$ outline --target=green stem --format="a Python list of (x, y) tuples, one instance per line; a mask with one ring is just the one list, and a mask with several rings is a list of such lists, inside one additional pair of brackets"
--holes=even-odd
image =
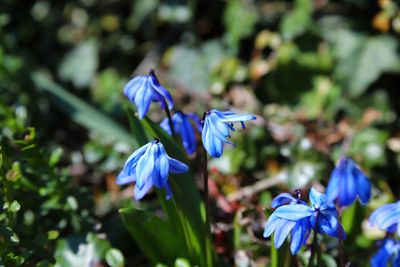
[(211, 255), (209, 255), (211, 248), (210, 249), (211, 244), (210, 243), (212, 239), (211, 232), (211, 227), (209, 217), (209, 196), (208, 198), (209, 193), (208, 182), (207, 153), (203, 145), (203, 173), (204, 193), (205, 214), (205, 221), (206, 233), (208, 237), (205, 239), (206, 259), (207, 264), (211, 259), (210, 259)]
[(168, 106), (166, 101), (164, 98), (164, 108), (165, 106), (164, 110), (168, 118), (169, 128), (170, 126), (171, 133), (174, 139), (176, 139), (174, 127), (171, 114), (169, 108), (168, 110)]

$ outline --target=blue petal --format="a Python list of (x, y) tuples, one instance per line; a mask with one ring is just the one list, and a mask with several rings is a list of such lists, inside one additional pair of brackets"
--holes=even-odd
[(281, 223), (283, 219), (278, 218), (274, 213), (269, 217), (269, 218), (265, 226), (264, 230), (263, 237), (267, 238), (268, 237), (274, 232), (277, 226)]
[(171, 199), (172, 195), (172, 191), (170, 186), (168, 182), (167, 183), (165, 187), (167, 192), (166, 198), (167, 200)]
[(282, 193), (273, 199), (273, 200), (270, 207), (275, 208), (282, 205), (291, 203), (292, 202), (297, 202), (297, 198), (293, 197), (291, 194), (287, 193)]
[(302, 245), (306, 243), (310, 230), (310, 226), (307, 219), (303, 219), (303, 220), (298, 221), (291, 231), (291, 243), (290, 247), (292, 255), (295, 255)]
[(145, 183), (153, 172), (154, 164), (155, 158), (154, 160), (155, 145), (151, 144), (149, 147), (139, 160), (136, 167), (136, 179), (137, 177), (136, 187), (138, 187), (138, 189), (142, 189), (142, 188), (145, 184)]
[(338, 197), (340, 189), (339, 183), (341, 174), (341, 170), (337, 168), (335, 168), (332, 172), (328, 185), (326, 189), (326, 193), (327, 199), (331, 202), (335, 201)]
[(194, 113), (190, 113), (186, 115), (195, 123), (196, 128), (200, 133), (202, 130), (202, 126), (200, 118), (195, 114)]
[(251, 120), (255, 120), (256, 118), (257, 117), (253, 115), (241, 114), (234, 114), (236, 115), (232, 115), (224, 116), (224, 118), (221, 118), (220, 121), (225, 122), (239, 122)]
[(180, 134), (182, 139), (183, 145), (185, 149), (189, 155), (193, 154), (196, 150), (196, 141), (195, 134), (193, 128), (188, 119), (187, 119), (185, 115), (182, 119), (182, 123), (180, 129)]
[(327, 200), (326, 195), (322, 194), (312, 187), (310, 190), (309, 194), (309, 198), (311, 203), (314, 208), (319, 208), (327, 202)]
[(153, 97), (153, 92), (151, 87), (150, 86), (148, 79), (144, 82), (142, 86), (138, 91), (135, 96), (134, 101), (137, 107), (140, 119), (143, 119), (147, 112), (152, 101)]
[(172, 97), (168, 90), (161, 86), (157, 80), (157, 79), (152, 76), (151, 75), (150, 82), (151, 84), (153, 89), (165, 99), (168, 101), (168, 108), (171, 110), (173, 108), (174, 104), (173, 98)]
[(124, 88), (124, 92), (125, 96), (127, 96), (129, 100), (133, 102), (135, 95), (137, 92), (142, 86), (142, 85), (146, 80), (146, 76), (138, 76), (129, 81), (128, 84), (126, 84)]
[(157, 147), (155, 149), (155, 162), (153, 172), (153, 174), (156, 173), (156, 175), (153, 175), (153, 182), (155, 186), (159, 188), (163, 188), (167, 183), (168, 179), (169, 165), (169, 161), (163, 146), (161, 143), (158, 143), (153, 146)]
[(391, 257), (391, 253), (387, 250), (386, 249), (384, 244), (372, 258), (371, 257), (370, 263), (371, 267), (376, 267), (387, 266), (390, 258)]
[(230, 136), (229, 131), (229, 129), (226, 124), (219, 121), (217, 116), (214, 115), (216, 114), (211, 113), (205, 118), (206, 122), (205, 124), (209, 125), (209, 129), (212, 133), (216, 137), (222, 141), (223, 141), (228, 137)]
[(380, 223), (379, 228), (383, 230), (387, 229), (392, 226), (392, 225), (397, 224), (400, 222), (400, 210), (393, 210), (383, 218), (382, 219)]
[(362, 204), (367, 204), (369, 200), (371, 197), (371, 185), (367, 177), (357, 168), (358, 169), (354, 169), (354, 174), (356, 181), (357, 193)]
[(398, 203), (392, 203), (390, 204), (386, 204), (380, 207), (373, 212), (372, 213), (369, 218), (370, 224), (374, 226), (376, 226), (382, 229), (381, 226), (383, 221), (394, 211), (398, 210)]
[(276, 209), (274, 213), (277, 216), (284, 219), (297, 221), (306, 217), (313, 215), (314, 211), (310, 207), (300, 204), (293, 204), (295, 205), (290, 205), (282, 206)]
[(324, 233), (337, 238), (344, 240), (346, 236), (345, 232), (342, 226), (336, 217), (329, 214), (321, 214), (318, 218), (318, 230), (320, 233)]
[(153, 186), (152, 179), (147, 179), (143, 187), (141, 188), (138, 187), (136, 183), (136, 185), (134, 189), (134, 196), (136, 200), (139, 200), (144, 197), (144, 196), (151, 188)]
[(134, 168), (136, 168), (137, 163), (140, 158), (146, 151), (151, 143), (149, 143), (141, 147), (132, 153), (127, 160), (125, 164), (123, 169), (124, 169), (127, 175), (133, 175), (134, 173)]
[(277, 225), (274, 235), (274, 243), (276, 248), (279, 248), (283, 243), (287, 236), (295, 225), (296, 225), (296, 222), (294, 221), (286, 220), (282, 220), (280, 224)]
[[(169, 135), (173, 135), (172, 134), (169, 123), (169, 119), (167, 118), (166, 118), (160, 123), (160, 127), (164, 129)], [(174, 126), (175, 128), (175, 125)]]
[(185, 164), (181, 162), (180, 161), (170, 157), (168, 157), (169, 165), (169, 172), (172, 173), (183, 173), (188, 171), (189, 167)]
[(136, 181), (136, 177), (132, 172), (132, 175), (128, 175), (125, 170), (124, 168), (118, 175), (116, 180), (116, 184), (119, 185), (123, 185), (134, 182)]
[(205, 122), (202, 133), (202, 139), (203, 145), (207, 152), (212, 156), (218, 158), (222, 155), (223, 151), (223, 143), (219, 138), (215, 137), (209, 128), (213, 127), (209, 125), (209, 120), (206, 119)]
[(356, 192), (357, 188), (356, 187), (355, 178), (353, 175), (354, 164), (350, 161), (346, 161), (345, 168), (343, 172), (342, 173), (343, 176), (338, 179), (340, 179), (339, 186), (340, 189), (338, 203), (341, 206), (347, 206), (353, 203), (356, 197)]

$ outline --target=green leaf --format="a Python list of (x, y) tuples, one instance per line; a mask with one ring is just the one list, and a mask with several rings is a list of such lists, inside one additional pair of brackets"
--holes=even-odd
[(384, 72), (400, 72), (400, 64), (399, 57), (397, 52), (398, 48), (398, 42), (394, 37), (387, 35), (381, 35), (374, 37), (370, 37), (357, 33), (345, 30), (339, 30), (327, 36), (333, 42), (338, 62), (335, 73), (339, 80), (344, 84), (350, 96), (355, 97), (359, 96), (365, 92), (369, 86), (381, 76)]
[(251, 5), (245, 1), (237, 0), (229, 0), (225, 10), (224, 17), (224, 23), (227, 30), (227, 38), (229, 43), (236, 52), (239, 45), (240, 39), (250, 36), (254, 32), (255, 26), (259, 18), (259, 14), (254, 5)]
[(135, 116), (133, 110), (128, 106), (125, 108), (128, 118), (131, 130), (132, 133), (135, 138), (140, 146), (142, 146), (146, 144), (152, 137), (147, 135), (142, 125), (140, 120)]
[(271, 262), (270, 267), (287, 267), (291, 266), (292, 258), (289, 247), (288, 242), (284, 242), (282, 246), (278, 249), (272, 243), (271, 246), (270, 254)]
[(136, 241), (138, 245), (146, 256), (154, 265), (158, 263), (164, 263), (169, 265), (173, 265), (175, 258), (180, 254), (185, 254), (180, 250), (179, 240), (177, 239), (172, 227), (169, 223), (159, 217), (148, 211), (135, 209), (136, 208), (127, 208), (120, 210), (124, 223), (130, 233)]
[(121, 252), (117, 249), (111, 248), (113, 249), (109, 249), (106, 254), (106, 263), (112, 267), (120, 267), (124, 266), (124, 258)]
[[(178, 45), (173, 48), (167, 53), (166, 60), (171, 67), (170, 73), (173, 78), (183, 83), (189, 90), (193, 90), (195, 92), (208, 90), (211, 83), (211, 74), (222, 62), (226, 54), (226, 51), (220, 41), (214, 40), (205, 43), (199, 47), (192, 47), (185, 45)], [(189, 69), (192, 71), (187, 71)]]
[(14, 200), (11, 204), (8, 209), (12, 212), (15, 213), (19, 210), (21, 206), (20, 205), (18, 202), (19, 201)]
[(304, 33), (312, 23), (312, 19), (311, 15), (312, 11), (312, 0), (296, 0), (294, 9), (287, 13), (287, 14), (282, 21), (280, 26), (280, 30), (282, 33), (283, 37), (290, 40)]
[(186, 259), (178, 258), (180, 259), (176, 259), (175, 263), (175, 267), (191, 267), (191, 266), (188, 260)]
[(59, 147), (55, 149), (54, 149), (51, 154), (49, 160), (49, 166), (52, 167), (56, 165), (59, 161), (63, 153), (63, 149)]
[(111, 137), (116, 141), (125, 142), (137, 148), (137, 141), (123, 128), (104, 114), (70, 93), (65, 89), (55, 83), (43, 73), (37, 72), (32, 75), (33, 82), (38, 90), (42, 90), (48, 93), (55, 107), (59, 109), (67, 115), (70, 116), (73, 121), (88, 129), (98, 131), (106, 136)]
[(343, 211), (342, 216), (342, 224), (346, 233), (346, 238), (345, 243), (349, 245), (354, 244), (356, 239), (358, 235), (362, 233), (362, 222), (365, 217), (365, 213), (361, 205), (357, 201), (354, 203), (349, 207)]
[(96, 40), (86, 40), (86, 41), (79, 43), (75, 48), (65, 55), (58, 69), (58, 73), (62, 80), (67, 81), (71, 81), (75, 86), (80, 87), (88, 86), (90, 83), (97, 69), (98, 65), (98, 46)]

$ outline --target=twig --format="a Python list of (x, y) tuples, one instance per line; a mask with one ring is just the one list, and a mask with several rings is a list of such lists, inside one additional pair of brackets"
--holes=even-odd
[(282, 174), (278, 174), (278, 175), (268, 178), (263, 179), (251, 185), (244, 187), (239, 190), (236, 191), (229, 194), (228, 194), (226, 198), (228, 202), (231, 202), (239, 200), (245, 197), (248, 197), (265, 190), (266, 189), (277, 185), (283, 183), (284, 179), (283, 175)]

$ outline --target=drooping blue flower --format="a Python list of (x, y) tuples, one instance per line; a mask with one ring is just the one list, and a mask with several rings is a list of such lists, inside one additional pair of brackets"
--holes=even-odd
[(205, 113), (203, 119), (202, 141), (205, 148), (208, 153), (212, 156), (218, 158), (223, 154), (223, 143), (233, 144), (225, 139), (230, 138), (230, 131), (234, 131), (233, 122), (241, 122), (242, 127), (244, 130), (245, 126), (244, 121), (253, 120), (257, 118), (252, 115), (242, 114), (238, 114), (229, 111), (223, 112), (214, 109)]
[[(195, 135), (195, 131), (193, 126), (190, 122), (190, 118), (194, 122), (196, 127), (199, 132), (201, 132), (201, 125), (199, 117), (193, 113), (186, 114), (182, 112), (178, 111), (172, 116), (172, 120), (174, 131), (180, 135), (183, 145), (186, 151), (189, 155), (193, 154), (196, 150), (197, 145)], [(159, 125), (170, 135), (172, 135), (168, 118), (165, 118)]]
[(374, 226), (377, 226), (379, 229), (384, 230), (390, 233), (396, 232), (400, 237), (400, 201), (396, 201), (398, 202), (383, 205), (377, 209), (370, 215), (369, 220), (370, 224)]
[(161, 142), (157, 138), (153, 141), (148, 143), (137, 150), (128, 158), (122, 170), (117, 177), (116, 183), (119, 185), (123, 185), (129, 183), (136, 182), (134, 193), (135, 199), (138, 200), (142, 198), (149, 191), (153, 185), (158, 188), (165, 188), (167, 191), (167, 198), (171, 198), (171, 190), (168, 181), (168, 177), (169, 173), (182, 173), (188, 171), (188, 166), (181, 162), (168, 156)]
[(309, 194), (311, 207), (307, 206), (303, 204), (295, 204), (282, 206), (276, 209), (274, 212), (275, 215), (280, 218), (292, 221), (298, 221), (303, 219), (308, 218), (311, 225), (313, 229), (319, 233), (329, 235), (341, 239), (345, 239), (345, 232), (343, 228), (338, 219), (338, 214), (334, 204), (327, 199), (326, 195), (320, 193), (312, 187)]
[(141, 118), (142, 120), (148, 111), (151, 102), (159, 102), (162, 109), (166, 108), (166, 104), (168, 101), (168, 108), (171, 110), (174, 104), (171, 94), (162, 86), (160, 84), (154, 72), (154, 70), (150, 70), (149, 74), (144, 76), (138, 76), (129, 81), (124, 88), (124, 93), (127, 98), (137, 106), (138, 111), (140, 120)]
[(398, 240), (390, 239), (388, 238), (383, 241), (377, 253), (371, 258), (370, 263), (371, 267), (378, 267), (387, 266), (390, 261), (392, 265), (394, 267), (400, 267), (400, 243)]
[(332, 172), (329, 183), (326, 190), (326, 194), (330, 202), (336, 201), (337, 204), (342, 207), (347, 206), (353, 203), (357, 196), (362, 204), (366, 204), (369, 200), (371, 196), (371, 186), (369, 180), (363, 173), (353, 160), (345, 157), (341, 157), (336, 167)]
[[(291, 242), (290, 249), (294, 256), (301, 247), (301, 246), (305, 244), (307, 240), (311, 230), (311, 225), (308, 218), (301, 219), (297, 221), (288, 220), (279, 217), (273, 213), (269, 218), (265, 226), (263, 235), (265, 238), (270, 236), (274, 231), (274, 243), (276, 248), (279, 248), (283, 243), (289, 233), (291, 234)], [(275, 208), (279, 206), (287, 204), (290, 205), (298, 204), (307, 206), (307, 204), (298, 198), (295, 198), (291, 195), (287, 193), (283, 193), (274, 198), (272, 203), (272, 207)]]

